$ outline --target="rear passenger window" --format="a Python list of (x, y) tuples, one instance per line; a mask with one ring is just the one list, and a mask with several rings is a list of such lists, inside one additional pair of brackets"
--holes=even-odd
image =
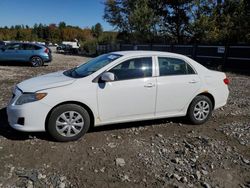
[(35, 50), (39, 50), (43, 48), (35, 45), (34, 46)]
[(108, 71), (115, 74), (115, 79), (118, 80), (136, 79), (137, 78), (151, 77), (152, 75), (152, 57), (147, 57), (143, 58), (137, 58), (128, 60), (118, 65), (110, 70)]
[(34, 45), (28, 44), (23, 44), (24, 51), (25, 50), (35, 50), (35, 49)]
[(195, 72), (193, 68), (187, 63), (186, 62), (187, 68), (187, 74), (195, 74)]
[(195, 74), (195, 72), (191, 66), (187, 63), (184, 61), (180, 59), (172, 58), (162, 57), (158, 57), (159, 67), (160, 76), (175, 75)]

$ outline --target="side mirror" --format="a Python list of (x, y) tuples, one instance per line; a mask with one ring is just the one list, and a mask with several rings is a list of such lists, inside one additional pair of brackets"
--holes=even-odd
[(101, 79), (102, 81), (107, 82), (114, 81), (115, 79), (115, 75), (113, 73), (109, 72), (106, 72), (102, 74)]

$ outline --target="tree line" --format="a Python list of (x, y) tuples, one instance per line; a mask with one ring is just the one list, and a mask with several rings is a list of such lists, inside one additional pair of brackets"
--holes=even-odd
[(250, 43), (250, 0), (106, 0), (105, 3), (104, 19), (117, 29), (119, 31), (118, 40), (129, 42), (144, 42), (157, 43), (161, 42), (168, 43), (177, 43), (181, 44), (186, 43), (225, 43)]
[(17, 25), (9, 27), (0, 27), (0, 41), (17, 41), (44, 42), (48, 44), (50, 43), (55, 44), (59, 44), (63, 41), (75, 41), (75, 38), (81, 44), (81, 48), (88, 53), (92, 54), (96, 52), (96, 48), (97, 44), (104, 44), (115, 43), (117, 32), (110, 32), (104, 31), (102, 26), (99, 22), (90, 28), (82, 28), (75, 26), (68, 25), (64, 22), (60, 22), (59, 24), (51, 24), (47, 25), (43, 24), (36, 24), (32, 27), (21, 25)]
[(33, 41), (59, 43), (63, 41), (72, 41), (76, 39), (86, 46), (90, 46), (94, 49), (97, 44), (124, 43), (176, 43), (180, 44), (193, 43), (201, 43), (206, 44), (219, 43), (223, 44), (236, 43), (250, 43), (250, 0), (104, 0), (104, 12), (103, 19), (109, 23), (114, 27), (115, 31), (111, 32), (103, 31), (102, 25), (98, 23), (90, 28), (84, 28), (68, 25), (64, 22), (57, 24), (51, 24), (47, 25), (41, 24), (36, 24), (32, 27), (22, 25), (18, 25), (9, 27), (0, 27), (0, 40), (4, 40), (11, 41), (15, 40), (20, 41)]
[(104, 43), (108, 41), (113, 40), (112, 38), (115, 33), (109, 32), (104, 32), (101, 24), (98, 23), (90, 28), (85, 28), (83, 29), (79, 27), (68, 25), (64, 22), (60, 22), (59, 24), (51, 24), (47, 25), (43, 24), (36, 24), (32, 27), (21, 25), (17, 25), (9, 27), (4, 27), (0, 28), (0, 40), (7, 41), (33, 41), (44, 42), (59, 43), (63, 41), (73, 41), (76, 39), (81, 42), (96, 40), (98, 39), (99, 43)]

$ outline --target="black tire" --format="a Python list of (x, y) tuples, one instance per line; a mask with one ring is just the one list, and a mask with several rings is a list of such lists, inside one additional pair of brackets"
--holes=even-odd
[[(50, 135), (56, 140), (62, 142), (72, 141), (77, 140), (83, 136), (89, 129), (90, 125), (90, 117), (88, 112), (82, 107), (78, 105), (74, 104), (66, 104), (57, 107), (53, 110), (49, 118), (47, 130)], [(63, 120), (65, 119), (60, 117), (62, 117), (62, 116), (67, 118), (67, 113), (70, 114), (70, 112), (75, 112), (74, 116), (76, 115), (82, 118), (82, 121), (77, 124), (81, 124), (83, 121), (83, 125), (80, 130), (80, 125), (77, 129), (79, 132), (77, 134), (69, 136), (69, 134), (67, 137), (68, 129), (70, 133), (70, 134), (74, 132), (75, 132), (72, 127), (76, 130), (76, 126), (72, 122), (78, 118), (72, 119), (70, 116), (72, 115), (69, 115), (68, 120), (70, 119), (71, 123), (67, 124), (67, 122)], [(61, 131), (66, 127), (68, 127), (63, 132)], [(68, 125), (59, 125), (64, 123)], [(57, 123), (60, 122), (59, 124)]]
[[(192, 124), (199, 125), (205, 123), (210, 117), (212, 113), (213, 107), (211, 100), (206, 96), (202, 95), (198, 95), (200, 96), (196, 96), (191, 103), (188, 110), (187, 115), (188, 118)], [(198, 110), (199, 108), (199, 106), (204, 106), (199, 110)], [(207, 110), (208, 108), (208, 112)]]
[(41, 57), (37, 56), (34, 56), (30, 58), (30, 63), (32, 67), (39, 67), (44, 65), (43, 59)]

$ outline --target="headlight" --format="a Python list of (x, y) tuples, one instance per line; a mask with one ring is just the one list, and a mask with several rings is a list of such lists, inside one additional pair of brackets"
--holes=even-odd
[(23, 94), (19, 97), (15, 103), (15, 105), (20, 105), (28, 103), (37, 101), (42, 99), (48, 94), (46, 93), (25, 93)]

